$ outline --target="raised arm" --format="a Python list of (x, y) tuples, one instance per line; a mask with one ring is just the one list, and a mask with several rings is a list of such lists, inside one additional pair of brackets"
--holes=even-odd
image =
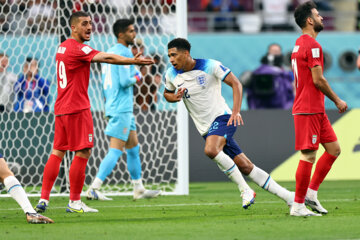
[(242, 85), (235, 75), (231, 72), (225, 77), (224, 81), (225, 83), (231, 87), (232, 87), (233, 91), (233, 107), (232, 114), (227, 124), (228, 126), (233, 124), (231, 123), (234, 122), (234, 126), (239, 125), (243, 125), (244, 123), (240, 114), (241, 105), (242, 101)]
[(120, 65), (133, 65), (131, 64), (138, 65), (149, 65), (154, 63), (155, 62), (151, 59), (140, 58), (141, 53), (137, 54), (134, 58), (129, 58), (114, 54), (102, 52), (100, 52), (94, 56), (92, 60), (92, 62), (96, 62), (113, 64)]
[(348, 106), (346, 102), (339, 98), (336, 94), (331, 88), (327, 81), (323, 75), (322, 67), (318, 65), (312, 68), (311, 69), (312, 76), (314, 84), (314, 85), (332, 101), (334, 102), (340, 113), (342, 113), (346, 111)]

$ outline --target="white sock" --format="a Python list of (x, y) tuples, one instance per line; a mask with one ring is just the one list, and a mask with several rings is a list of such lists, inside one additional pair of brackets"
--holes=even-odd
[(271, 176), (263, 170), (255, 166), (248, 176), (257, 184), (264, 189), (276, 195), (282, 199), (287, 202), (289, 202), (293, 199), (290, 198), (292, 197), (291, 192), (281, 186), (271, 178)]
[(313, 199), (317, 199), (317, 192), (319, 192), (312, 189), (308, 188), (306, 195), (306, 197), (307, 197), (313, 200)]
[(217, 164), (220, 169), (235, 183), (237, 184), (240, 191), (241, 192), (242, 192), (246, 189), (250, 189), (250, 188), (243, 177), (238, 168), (232, 159), (222, 151), (220, 151), (217, 156), (213, 159)]
[(304, 203), (300, 203), (294, 202), (292, 206), (294, 209), (304, 208), (305, 206), (305, 204)]
[(141, 177), (140, 179), (132, 180), (133, 186), (134, 186), (134, 190), (145, 190), (145, 186), (144, 188)]
[(103, 182), (100, 178), (96, 177), (91, 186), (92, 189), (96, 189), (96, 190), (100, 189)]
[(41, 202), (45, 202), (48, 207), (49, 204), (49, 200), (43, 199), (40, 198), (39, 203)]
[(81, 200), (74, 200), (76, 201), (69, 200), (70, 207), (72, 204), (77, 204), (81, 203)]
[(36, 212), (32, 206), (23, 188), (18, 180), (13, 176), (8, 177), (4, 179), (4, 184), (8, 192), (12, 197), (21, 207), (25, 213), (36, 213)]

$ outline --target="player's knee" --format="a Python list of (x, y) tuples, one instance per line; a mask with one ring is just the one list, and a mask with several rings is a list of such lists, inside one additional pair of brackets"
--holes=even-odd
[(85, 148), (87, 149), (83, 149), (75, 152), (77, 153), (74, 155), (84, 158), (89, 159), (91, 154), (91, 149), (89, 148)]
[(316, 151), (301, 151), (300, 160), (306, 161), (309, 162), (314, 163), (316, 159)]
[(216, 157), (219, 153), (220, 151), (221, 150), (217, 148), (212, 146), (205, 146), (205, 147), (204, 151), (207, 156), (212, 159)]
[(8, 167), (4, 159), (2, 158), (0, 161), (0, 179), (2, 183), (4, 179), (10, 176), (13, 176), (14, 175), (10, 169)]
[(253, 168), (253, 164), (250, 162), (241, 162), (238, 164), (237, 162), (237, 165), (239, 169), (242, 174), (249, 175), (251, 172)]
[(6, 171), (2, 173), (1, 178), (2, 183), (4, 179), (10, 176), (14, 176), (14, 174), (10, 169), (6, 169)]
[(235, 156), (234, 161), (236, 164), (238, 168), (242, 174), (249, 175), (252, 170), (254, 166), (252, 162), (243, 154), (238, 154), (240, 155)]
[(340, 155), (341, 151), (340, 145), (338, 141), (330, 143), (325, 143), (324, 146), (327, 153), (333, 156), (338, 157)]
[(330, 154), (337, 157), (341, 154), (341, 150), (340, 146), (337, 146), (337, 147), (328, 152)]
[(53, 149), (52, 154), (55, 155), (60, 158), (63, 159), (65, 154), (66, 154), (66, 151), (61, 150)]
[(127, 149), (132, 149), (137, 146), (138, 146), (138, 142), (126, 142), (125, 147)]
[(90, 149), (89, 148), (86, 152), (87, 157), (85, 158), (89, 159), (91, 155), (92, 150)]
[(334, 156), (339, 156), (341, 153), (341, 148), (339, 147), (336, 152), (336, 155)]

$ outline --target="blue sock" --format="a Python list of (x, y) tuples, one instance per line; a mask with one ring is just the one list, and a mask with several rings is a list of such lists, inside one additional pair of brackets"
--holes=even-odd
[(140, 159), (139, 150), (139, 145), (138, 145), (133, 148), (130, 149), (126, 149), (127, 153), (127, 167), (130, 174), (132, 180), (136, 180), (141, 178), (141, 172), (142, 172)]
[(110, 148), (109, 151), (101, 163), (99, 167), (99, 171), (98, 172), (97, 177), (103, 181), (105, 180), (105, 179), (112, 171), (123, 152), (121, 150), (113, 148)]

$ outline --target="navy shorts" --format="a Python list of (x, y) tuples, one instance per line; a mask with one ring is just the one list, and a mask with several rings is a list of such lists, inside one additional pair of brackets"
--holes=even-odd
[(216, 118), (212, 124), (211, 125), (207, 134), (202, 137), (206, 140), (207, 137), (213, 135), (221, 136), (225, 137), (226, 141), (226, 144), (223, 149), (224, 153), (231, 157), (233, 160), (237, 155), (242, 153), (242, 151), (237, 143), (233, 138), (233, 136), (236, 130), (236, 126), (233, 125), (227, 126), (227, 123), (231, 115), (227, 114), (226, 115), (222, 115)]
[(0, 152), (0, 158), (3, 158), (3, 156)]

